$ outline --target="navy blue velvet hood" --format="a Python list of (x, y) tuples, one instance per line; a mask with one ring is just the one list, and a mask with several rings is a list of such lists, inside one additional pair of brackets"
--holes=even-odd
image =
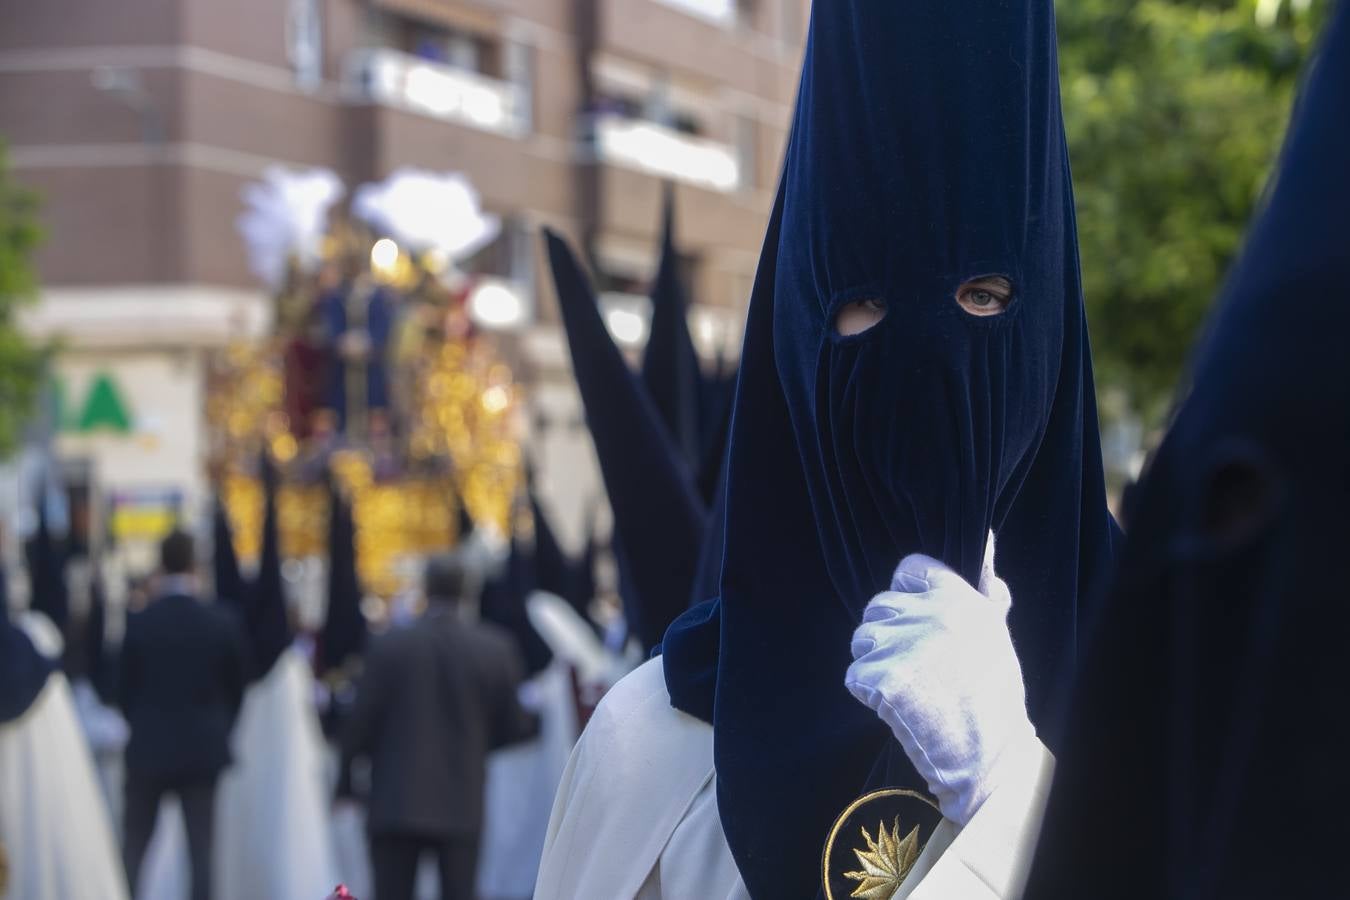
[(521, 652), (527, 675), (531, 676), (545, 669), (553, 659), (553, 652), (529, 620), (527, 604), (529, 595), (538, 588), (534, 556), (525, 545), (521, 537), (513, 535), (510, 543), (508, 556), (501, 570), (483, 586), (480, 596), (480, 614), (482, 619), (509, 632), (515, 640)]
[[(820, 855), (831, 823), (849, 802), (877, 786), (923, 787), (888, 728), (844, 690), (851, 633), (903, 555), (924, 551), (975, 581), (990, 528), (999, 535), (999, 570), (1013, 590), (1012, 631), (1026, 675), (1031, 718), (1042, 727), (1056, 677), (1073, 662), (1079, 605), (1108, 573), (1115, 530), (1106, 507), (1092, 379), (1080, 288), (1070, 175), (1060, 112), (1053, 9), (1050, 0), (961, 0), (919, 5), (862, 0), (815, 3), (793, 127), (752, 297), (732, 426), (720, 599), (694, 608), (671, 627), (664, 644), (666, 678), (675, 706), (714, 724), (719, 807), (726, 837), (754, 897), (814, 897), (820, 886)], [(1005, 313), (984, 319), (965, 312), (954, 299), (963, 281), (992, 274), (1007, 277), (1015, 291)], [(885, 320), (860, 336), (838, 337), (832, 323), (843, 304), (868, 298), (886, 303)]]
[(328, 488), (329, 502), (327, 596), (325, 615), (319, 638), (316, 670), (322, 675), (341, 668), (364, 651), (369, 639), (369, 626), (361, 607), (363, 593), (359, 576), (355, 525), (351, 503), (331, 479)]
[(663, 195), (663, 212), (658, 269), (651, 288), (652, 316), (648, 342), (645, 348), (642, 367), (642, 383), (667, 429), (677, 454), (695, 474), (700, 470), (702, 444), (701, 397), (704, 387), (697, 354), (688, 326), (687, 294), (679, 273), (679, 256), (674, 245), (674, 191), (667, 185)]
[(24, 631), (11, 622), (8, 605), (7, 574), (0, 568), (0, 724), (12, 721), (22, 716), (39, 696), (49, 677), (57, 669), (57, 663), (41, 654)]
[(1340, 2), (1302, 94), (1268, 203), (1253, 227), (1193, 361), (1190, 389), (1137, 492), (1121, 566), (1099, 626), (1088, 640), (1028, 898), (1140, 898), (1329, 897), (1344, 895), (1342, 811), (1350, 800), (1350, 711), (1345, 698), (1346, 587), (1339, 563), (1350, 543), (1350, 366), (1345, 347), (1350, 321), (1345, 275), (1350, 243), (1344, 215), (1350, 206), (1350, 4)]
[(248, 592), (246, 588), (233, 542), (232, 530), (223, 500), (217, 497), (213, 504), (212, 528), (213, 542), (212, 565), (215, 595), (218, 601), (242, 617)]
[(264, 496), (264, 510), (259, 565), (249, 590), (250, 596), (245, 607), (245, 627), (251, 649), (254, 681), (263, 679), (293, 641), (284, 579), (278, 508), (279, 474), (271, 459), (264, 456), (261, 467)]
[(69, 624), (69, 594), (66, 576), (67, 549), (65, 540), (52, 532), (47, 513), (47, 490), (45, 483), (38, 492), (37, 525), (35, 532), (25, 545), (25, 551), (30, 587), (30, 608), (45, 615), (64, 637)]

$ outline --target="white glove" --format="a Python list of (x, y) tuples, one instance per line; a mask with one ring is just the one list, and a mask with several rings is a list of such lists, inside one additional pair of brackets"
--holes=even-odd
[(904, 558), (893, 576), (892, 591), (877, 595), (868, 606), (850, 645), (854, 659), (844, 681), (849, 691), (887, 723), (938, 802), (944, 817), (963, 827), (1003, 780), (1032, 776), (1040, 747), (1027, 714), (1023, 678), (1006, 621), (1012, 600), (1007, 585), (994, 574), (992, 533), (977, 591), (945, 564), (921, 554)]

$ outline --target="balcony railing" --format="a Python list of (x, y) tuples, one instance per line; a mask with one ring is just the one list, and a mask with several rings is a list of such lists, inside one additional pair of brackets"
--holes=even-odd
[(687, 13), (707, 20), (719, 25), (726, 26), (733, 25), (736, 19), (737, 7), (735, 0), (656, 0), (661, 4), (675, 8)]
[(366, 48), (353, 51), (348, 60), (346, 78), (348, 89), (364, 99), (499, 134), (517, 136), (527, 132), (529, 125), (528, 96), (520, 86), (388, 48)]
[(635, 169), (724, 192), (732, 191), (740, 187), (740, 166), (734, 149), (728, 145), (692, 136), (649, 121), (629, 118), (611, 113), (600, 113), (593, 118), (593, 130), (596, 152), (602, 161)]

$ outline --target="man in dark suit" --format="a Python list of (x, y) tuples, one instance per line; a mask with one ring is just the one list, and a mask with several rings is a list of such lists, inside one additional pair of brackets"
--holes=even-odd
[(215, 795), (218, 774), (230, 763), (229, 737), (241, 704), (246, 678), (246, 648), (242, 626), (226, 611), (199, 599), (192, 538), (177, 530), (163, 540), (156, 597), (143, 611), (129, 615), (121, 653), (119, 697), (132, 734), (126, 750), (124, 857), (129, 883), (134, 887), (140, 865), (155, 826), (160, 800), (166, 794), (176, 794), (180, 801), (186, 827), (192, 870), (192, 900), (209, 900)]
[(469, 575), (462, 557), (447, 554), (429, 559), (424, 575), (427, 611), (412, 624), (386, 634), (372, 645), (344, 735), (343, 748), (346, 759), (367, 755), (372, 763), (368, 821), (376, 900), (412, 900), (418, 859), (425, 850), (437, 854), (443, 900), (472, 900), (482, 824), (486, 757), (490, 750), (534, 736), (538, 722), (522, 708), (516, 695), (524, 673), (519, 651), (507, 634), (466, 614)]

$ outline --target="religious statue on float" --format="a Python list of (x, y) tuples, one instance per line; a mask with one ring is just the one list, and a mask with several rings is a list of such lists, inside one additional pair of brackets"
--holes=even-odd
[(342, 183), (330, 172), (272, 170), (245, 191), (246, 211), (238, 222), (253, 269), (271, 288), (277, 306), (274, 335), (234, 347), (220, 360), (209, 402), (214, 454), (235, 490), (223, 487), (242, 555), (249, 556), (257, 489), (253, 463), (264, 446), (282, 468), (282, 542), (296, 555), (322, 551), (327, 481), (335, 476), (351, 496), (362, 547), (362, 570), (391, 586), (390, 561), (452, 544), (463, 503), (471, 519), (505, 534), (519, 469), (517, 394), (509, 369), (496, 358), (491, 340), (474, 329), (467, 307), (479, 282), (463, 270), (464, 262), (498, 237), (499, 221), (480, 210), (477, 195), (462, 176), (400, 170), (381, 183), (362, 185), (344, 205)]

